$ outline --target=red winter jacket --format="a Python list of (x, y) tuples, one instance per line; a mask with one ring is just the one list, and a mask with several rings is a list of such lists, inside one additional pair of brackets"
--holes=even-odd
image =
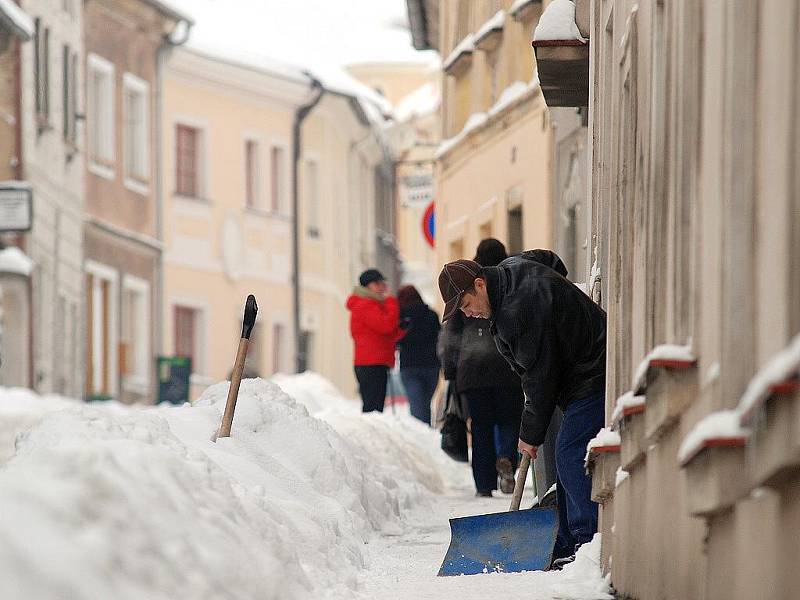
[(397, 300), (393, 297), (388, 297), (382, 302), (365, 295), (366, 291), (357, 288), (348, 299), (346, 305), (347, 309), (351, 311), (350, 329), (355, 345), (354, 366), (385, 365), (393, 368), (395, 360), (395, 344), (405, 333), (399, 326), (399, 308)]

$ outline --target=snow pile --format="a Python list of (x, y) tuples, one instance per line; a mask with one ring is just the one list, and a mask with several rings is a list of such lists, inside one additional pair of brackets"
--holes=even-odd
[(452, 66), (461, 54), (473, 52), (475, 47), (475, 36), (470, 33), (465, 36), (442, 63), (442, 68), (445, 72)]
[(749, 384), (739, 403), (739, 411), (744, 414), (748, 413), (768, 395), (771, 386), (798, 376), (800, 369), (800, 335), (797, 335), (786, 348), (771, 359), (761, 368)]
[(547, 7), (541, 16), (535, 29), (533, 39), (534, 41), (557, 40), (574, 40), (586, 41), (582, 36), (575, 22), (575, 4), (570, 0), (553, 0)]
[(619, 433), (607, 427), (603, 427), (594, 438), (591, 439), (587, 445), (587, 447), (584, 462), (585, 467), (588, 463), (591, 452), (595, 448), (611, 446), (619, 446), (621, 443), (621, 439)]
[(438, 84), (430, 82), (421, 86), (412, 92), (405, 96), (398, 102), (394, 112), (396, 119), (401, 122), (405, 122), (414, 118), (428, 115), (434, 113), (439, 107), (441, 103), (441, 97)]
[(681, 443), (678, 454), (678, 461), (683, 465), (690, 461), (694, 456), (704, 445), (708, 440), (734, 440), (738, 438), (746, 438), (749, 434), (749, 430), (740, 425), (741, 413), (737, 410), (724, 410), (711, 413), (696, 423)]
[[(432, 473), (420, 479), (410, 465), (391, 462), (426, 435), (431, 446), (436, 436), (426, 427), (424, 432), (368, 416), (342, 421), (358, 420), (343, 435), (325, 421), (316, 418), (274, 384), (256, 378), (242, 381), (231, 438), (210, 441), (220, 422), (229, 383), (209, 387), (195, 406), (134, 409), (96, 405), (68, 406), (45, 415), (38, 426), (18, 437), (17, 452), (0, 472), (0, 573), (6, 597), (45, 598), (269, 598), (352, 597), (360, 571), (366, 567), (365, 542), (376, 531), (392, 534), (403, 530), (402, 508), (426, 505), (430, 497), (426, 485), (438, 487), (433, 458), (420, 448), (414, 458)], [(333, 415), (329, 397), (315, 402)], [(306, 376), (311, 385), (322, 384)]]
[(562, 572), (563, 581), (550, 586), (550, 592), (554, 598), (578, 600), (613, 600), (614, 596), (610, 592), (609, 582), (602, 576), (600, 565), (601, 543), (601, 534), (596, 533), (591, 542), (582, 545), (576, 554), (575, 561), (565, 566)]
[(478, 42), (488, 35), (491, 31), (500, 30), (504, 27), (506, 16), (505, 11), (501, 9), (481, 26), (475, 35), (475, 41)]
[(623, 417), (625, 409), (632, 408), (644, 405), (646, 400), (646, 397), (642, 395), (635, 395), (631, 390), (618, 398), (611, 419), (614, 424)]
[(48, 413), (53, 411), (76, 406), (76, 401), (56, 395), (39, 396), (30, 390), (21, 388), (0, 388), (0, 466), (14, 454), (17, 435), (34, 427)]
[(652, 361), (657, 360), (669, 360), (694, 362), (696, 359), (691, 349), (690, 345), (680, 345), (665, 344), (657, 346), (651, 350), (638, 366), (634, 377), (633, 386), (633, 390), (638, 392), (644, 388), (646, 383), (646, 375)]
[(0, 250), (0, 273), (12, 273), (22, 275), (28, 277), (31, 273), (34, 266), (34, 261), (25, 254), (17, 247), (13, 246)]
[(483, 126), (486, 122), (488, 118), (486, 113), (480, 112), (471, 115), (466, 122), (462, 130), (455, 136), (442, 141), (435, 153), (435, 158), (438, 159), (445, 155), (462, 141), (473, 131)]

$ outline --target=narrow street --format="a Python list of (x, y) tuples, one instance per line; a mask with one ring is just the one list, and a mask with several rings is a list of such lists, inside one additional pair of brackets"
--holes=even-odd
[[(413, 599), (418, 600), (435, 599), (522, 598), (529, 600), (571, 599), (582, 600), (612, 598), (600, 590), (606, 589), (597, 563), (593, 563), (586, 555), (580, 555), (577, 563), (561, 572), (540, 572), (513, 574), (495, 574), (442, 578), (435, 576), (449, 545), (450, 537), (448, 519), (452, 517), (504, 511), (508, 509), (509, 496), (502, 495), (492, 498), (474, 498), (472, 490), (465, 488), (440, 496), (434, 510), (418, 510), (414, 513), (411, 528), (401, 535), (376, 537), (369, 545), (369, 553), (372, 563), (362, 581), (364, 598), (378, 600)], [(526, 489), (527, 500), (523, 498), (523, 507), (530, 505), (532, 490)]]

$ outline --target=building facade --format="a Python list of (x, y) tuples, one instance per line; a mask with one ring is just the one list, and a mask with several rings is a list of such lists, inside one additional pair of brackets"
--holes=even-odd
[(594, 498), (601, 503), (602, 562), (621, 598), (791, 598), (800, 594), (795, 569), (800, 509), (798, 445), (800, 334), (800, 203), (798, 133), (800, 129), (800, 58), (796, 33), (800, 24), (797, 3), (743, 1), (718, 3), (599, 0), (591, 3), (578, 0), (578, 13), (588, 11), (589, 90), (575, 90), (571, 66), (555, 57), (547, 69), (562, 76), (562, 94), (589, 95), (588, 193), (583, 225), (590, 232), (586, 264), (594, 257), (602, 275), (600, 298), (608, 313), (607, 423), (621, 439), (589, 454)]
[[(532, 51), (528, 46), (529, 35), (541, 12), (541, 2), (442, 0), (436, 8), (427, 2), (408, 3), (413, 30), (425, 30), (425, 37), (417, 35), (439, 50), (443, 57), (442, 88), (442, 142), (437, 151), (436, 212), (437, 260), (439, 264), (458, 258), (471, 258), (479, 241), (487, 237), (499, 238), (512, 253), (535, 247), (549, 247), (553, 244), (551, 179), (553, 134), (547, 109), (540, 90)], [(432, 8), (439, 11), (435, 18), (428, 14)], [(431, 39), (431, 29), (435, 29), (438, 39)]]
[(30, 41), (22, 44), (11, 43), (2, 57), (4, 72), (12, 76), (2, 98), (13, 106), (4, 121), (8, 128), (3, 142), (6, 153), (13, 147), (2, 178), (19, 179), (32, 196), (32, 227), (25, 233), (6, 239), (18, 249), (17, 263), (28, 260), (28, 269), (18, 269), (16, 277), (4, 283), (3, 322), (4, 363), (0, 371), (4, 385), (23, 385), (39, 391), (78, 396), (82, 388), (83, 355), (82, 348), (83, 315), (82, 236), (84, 185), (84, 166), (78, 116), (80, 112), (80, 89), (83, 79), (83, 21), (80, 1), (30, 1), (22, 2), (21, 8), (32, 20), (33, 29)]
[(291, 192), (292, 126), (296, 111), (310, 96), (310, 82), (303, 73), (285, 68), (278, 70), (242, 64), (187, 49), (176, 49), (170, 56), (165, 73), (163, 125), (165, 193), (164, 230), (164, 350), (166, 354), (192, 358), (192, 398), (196, 398), (209, 384), (229, 378), (236, 352), (245, 298), (252, 292), (260, 305), (257, 324), (251, 338), (245, 376), (269, 376), (277, 372), (293, 372), (295, 363), (292, 287), (292, 249), (293, 220)]
[(85, 26), (86, 76), (86, 214), (83, 234), (85, 246), (86, 346), (86, 398), (115, 398), (125, 402), (153, 402), (155, 394), (155, 357), (160, 344), (162, 292), (160, 288), (163, 243), (159, 189), (159, 66), (164, 54), (176, 43), (174, 37), (187, 29), (188, 19), (156, 0), (87, 0), (82, 7)]
[(362, 271), (371, 267), (379, 268), (395, 288), (399, 279), (399, 264), (395, 239), (393, 182), (393, 166), (389, 149), (378, 125), (382, 118), (376, 106), (352, 90), (328, 89), (302, 126), (299, 224), (300, 268), (300, 320), (303, 367), (321, 373), (347, 394), (355, 395), (356, 385), (352, 367), (352, 344), (349, 332), (349, 313), (344, 305)]

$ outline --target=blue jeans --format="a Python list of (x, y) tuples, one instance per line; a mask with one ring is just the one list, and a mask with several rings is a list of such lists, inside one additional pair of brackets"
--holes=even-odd
[(573, 554), (575, 545), (589, 542), (597, 531), (598, 517), (598, 505), (591, 500), (591, 477), (586, 474), (584, 464), (586, 449), (588, 443), (604, 425), (604, 392), (600, 392), (571, 402), (564, 413), (561, 427), (556, 440), (556, 466), (558, 478), (558, 488), (559, 530), (554, 557), (565, 556)]
[(471, 418), (472, 464), (473, 477), (477, 491), (497, 490), (497, 479), (496, 460), (501, 457), (509, 458), (516, 469), (518, 462), (517, 444), (524, 398), (521, 389), (491, 388), (479, 388), (463, 392), (468, 404)]
[(401, 378), (409, 401), (412, 416), (431, 426), (431, 400), (438, 383), (439, 375), (439, 367), (409, 367), (400, 369)]

